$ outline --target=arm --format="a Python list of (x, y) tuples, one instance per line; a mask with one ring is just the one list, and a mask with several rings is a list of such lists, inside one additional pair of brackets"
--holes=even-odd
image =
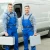
[(3, 24), (4, 32), (5, 36), (8, 36), (7, 29), (7, 15), (5, 14), (3, 14)]
[(32, 16), (32, 24), (34, 28), (33, 29), (35, 34), (36, 32), (36, 20), (34, 16)]
[(36, 33), (36, 21), (35, 17), (33, 17), (33, 21), (34, 27), (34, 33)]
[(4, 32), (7, 32), (7, 15), (5, 14), (3, 14), (3, 24)]

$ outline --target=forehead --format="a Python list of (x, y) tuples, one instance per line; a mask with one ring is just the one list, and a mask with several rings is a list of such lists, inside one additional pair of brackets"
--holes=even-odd
[(25, 7), (25, 9), (29, 9), (29, 7)]
[(8, 7), (12, 7), (12, 5), (8, 5)]

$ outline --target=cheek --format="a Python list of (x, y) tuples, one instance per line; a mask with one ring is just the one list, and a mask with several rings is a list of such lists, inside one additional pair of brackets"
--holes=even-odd
[(25, 12), (27, 12), (26, 10)]

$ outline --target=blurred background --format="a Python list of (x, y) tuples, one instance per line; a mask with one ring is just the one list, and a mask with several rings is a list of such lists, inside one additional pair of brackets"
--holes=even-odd
[[(13, 4), (13, 9), (17, 14), (18, 15), (18, 35), (19, 35), (19, 48), (20, 50), (23, 50), (24, 47), (23, 47), (23, 37), (22, 37), (22, 24), (21, 24), (21, 16), (22, 16), (22, 14), (24, 14), (24, 7), (25, 5), (29, 5), (30, 6), (30, 12), (33, 13), (33, 16), (35, 16), (36, 17), (36, 28), (37, 28), (37, 34), (40, 34), (41, 35), (42, 44), (37, 46), (37, 50), (50, 50), (50, 0), (21, 0), (19, 1), (19, 0), (2, 0), (0, 1), (0, 36), (3, 36), (4, 35), (4, 33), (2, 33), (4, 30), (3, 31), (2, 16), (4, 12), (7, 10), (7, 5), (8, 5), (8, 3), (12, 3)], [(1, 45), (1, 47), (2, 49), (1, 50), (3, 50), (3, 45)], [(29, 45), (29, 48), (30, 48), (30, 45)], [(12, 48), (12, 47), (11, 47)], [(13, 49), (12, 50), (13, 50)]]

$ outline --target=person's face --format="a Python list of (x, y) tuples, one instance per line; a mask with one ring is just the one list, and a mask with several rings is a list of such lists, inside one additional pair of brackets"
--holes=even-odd
[(13, 6), (12, 5), (8, 5), (8, 11), (11, 12), (12, 12), (13, 8)]
[(29, 13), (30, 9), (30, 7), (25, 7), (25, 12), (26, 14)]

